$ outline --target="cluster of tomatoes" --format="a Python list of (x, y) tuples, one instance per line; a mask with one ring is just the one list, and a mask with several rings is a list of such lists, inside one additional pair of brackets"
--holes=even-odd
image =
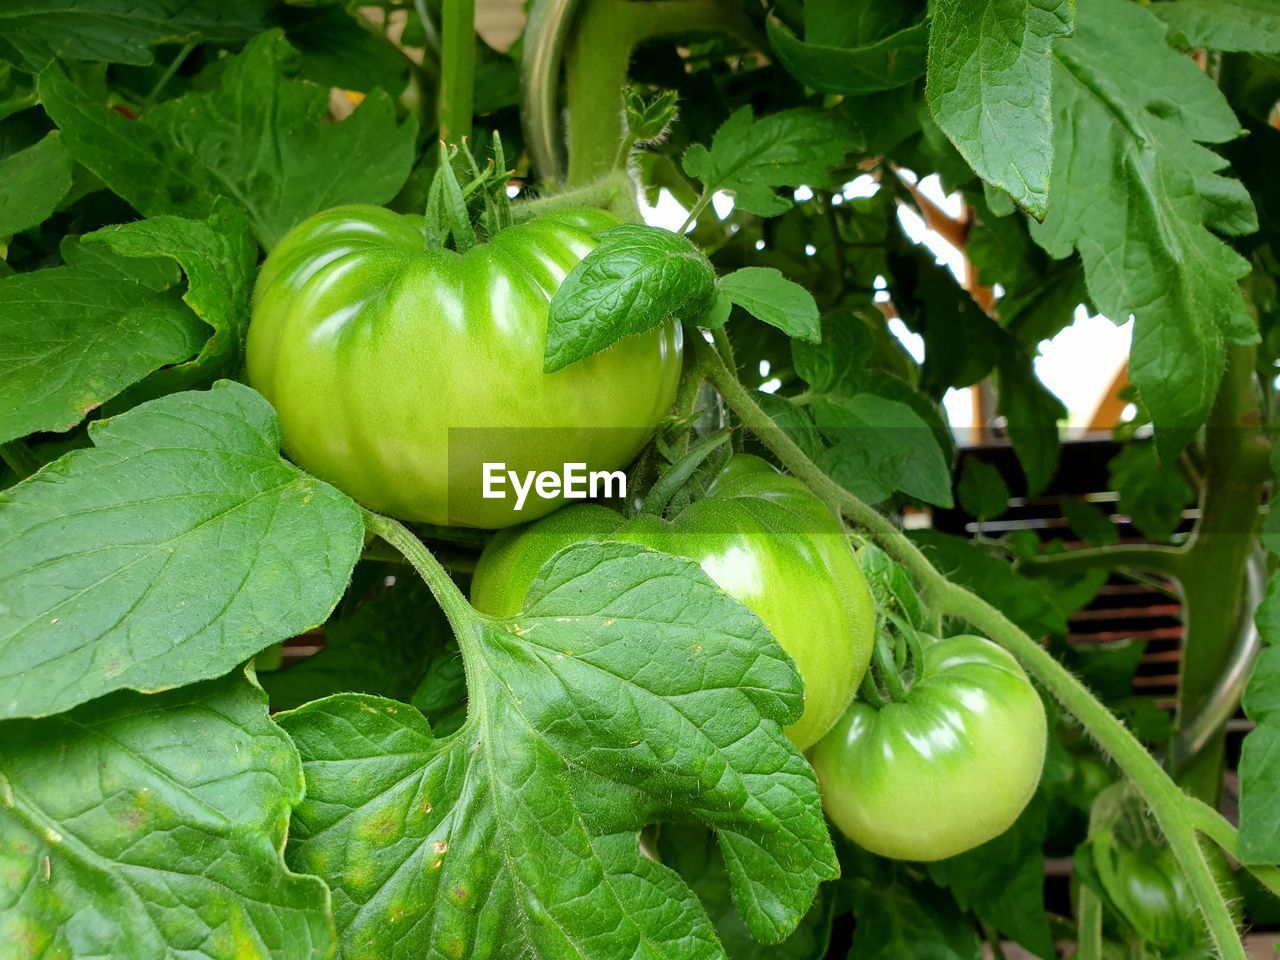
[(549, 302), (568, 272), (594, 247), (596, 234), (617, 221), (595, 209), (554, 213), (505, 229), (464, 253), (427, 247), (420, 219), (365, 205), (328, 210), (299, 225), (273, 250), (259, 277), (248, 343), (248, 379), (280, 413), (285, 451), (301, 466), (339, 487), (369, 508), (412, 521), (501, 529), (482, 554), (472, 582), (472, 603), (495, 617), (517, 613), (538, 570), (559, 549), (582, 540), (626, 540), (695, 560), (720, 587), (751, 609), (795, 661), (805, 684), (805, 710), (786, 734), (813, 762), (830, 819), (853, 840), (874, 853), (911, 860), (937, 860), (976, 846), (1006, 830), (1032, 797), (1044, 762), (1046, 723), (1042, 702), (1016, 661), (996, 645), (975, 635), (925, 640), (891, 697), (859, 698), (878, 633), (877, 611), (842, 522), (800, 482), (745, 454), (730, 458), (700, 497), (672, 515), (625, 517), (603, 506), (531, 499), (522, 512), (480, 494), (483, 463), (499, 461), (516, 471), (549, 470), (577, 461), (605, 471), (633, 461), (672, 405), (681, 373), (682, 336), (675, 324), (630, 338), (553, 374), (543, 373), (543, 354)]

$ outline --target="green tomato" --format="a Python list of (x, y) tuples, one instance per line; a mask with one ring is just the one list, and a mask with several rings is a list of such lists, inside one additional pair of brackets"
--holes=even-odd
[(878, 709), (859, 698), (810, 755), (821, 784), (825, 809), (833, 822), (852, 840), (873, 853), (902, 860), (927, 861), (947, 858), (984, 843), (1008, 829), (1033, 796), (1040, 778), (1046, 750), (1047, 722), (1043, 704), (1016, 659), (990, 641), (976, 636), (959, 636), (923, 643), (923, 667), (901, 701), (890, 701)]
[(371, 509), (413, 521), (494, 528), (533, 519), (553, 510), (561, 501), (530, 496), (519, 513), (512, 499), (483, 498), (483, 463), (505, 463), (514, 472), (561, 471), (566, 463), (584, 463), (588, 470), (615, 470), (634, 459), (672, 403), (681, 371), (681, 332), (675, 324), (625, 339), (603, 352), (550, 375), (542, 371), (549, 302), (570, 270), (595, 246), (598, 233), (618, 222), (604, 211), (586, 209), (546, 215), (504, 230), (465, 253), (426, 248), (421, 218), (362, 204), (323, 211), (294, 228), (268, 256), (258, 279), (247, 346), (248, 382), (272, 402), (281, 418), (284, 450), (303, 468), (331, 482)]
[(704, 496), (669, 520), (645, 514), (629, 520), (597, 504), (568, 507), (528, 527), (500, 532), (485, 549), (472, 580), (471, 601), (478, 610), (499, 617), (519, 613), (529, 588), (543, 564), (562, 548), (577, 542), (606, 540), (634, 542), (696, 561), (719, 586), (753, 611), (796, 663), (805, 685), (804, 715), (785, 732), (801, 750), (811, 746), (841, 716), (861, 680), (869, 660), (874, 618), (870, 595), (839, 519), (799, 481), (781, 474), (759, 458), (736, 455), (720, 471)]
[(1095, 863), (1108, 896), (1125, 919), (1145, 941), (1175, 953), (1191, 950), (1203, 940), (1204, 932), (1195, 898), (1169, 849), (1137, 848), (1113, 844), (1109, 835), (1095, 837), (1093, 844)]
[[(1149, 818), (1146, 804), (1129, 782), (1120, 781), (1099, 792), (1091, 812), (1090, 836), (1085, 848), (1092, 860), (1093, 868), (1110, 904), (1142, 941), (1157, 948), (1161, 956), (1184, 957), (1205, 955), (1206, 932), (1194, 897), (1176, 858)], [(1215, 851), (1209, 851), (1209, 864), (1219, 887), (1233, 904), (1238, 903), (1238, 891), (1226, 861)], [(1233, 908), (1233, 917), (1238, 925), (1243, 917)]]

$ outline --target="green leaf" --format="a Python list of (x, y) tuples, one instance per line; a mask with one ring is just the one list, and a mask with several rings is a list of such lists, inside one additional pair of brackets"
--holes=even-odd
[(113, 253), (126, 258), (167, 258), (176, 261), (186, 274), (188, 285), (182, 299), (196, 315), (214, 331), (194, 359), (154, 374), (147, 383), (153, 396), (185, 389), (238, 371), (242, 358), (242, 349), (250, 317), (250, 302), (256, 271), (258, 251), (248, 219), (236, 205), (219, 197), (208, 220), (193, 221), (173, 216), (163, 216), (105, 228), (82, 237), (82, 245), (105, 244)]
[(1067, 417), (1067, 410), (1060, 400), (1046, 388), (1036, 375), (1031, 357), (1019, 351), (1009, 349), (997, 368), (996, 382), (999, 414), (1006, 419), (1006, 431), (1027, 480), (1028, 491), (1032, 496), (1044, 490), (1056, 472), (1059, 452), (1059, 422)]
[(883, 317), (873, 306), (856, 313), (838, 309), (823, 319), (821, 345), (812, 345), (800, 340), (791, 340), (790, 347), (797, 374), (809, 384), (813, 394), (833, 393), (842, 396), (869, 393), (907, 405), (929, 426), (948, 464), (954, 459), (954, 437), (940, 405), (903, 378), (914, 375), (916, 364), (901, 348), (900, 342), (885, 327)]
[(1224, 142), (1238, 136), (1241, 127), (1216, 84), (1187, 57), (1165, 45), (1165, 25), (1142, 6), (1123, 0), (1079, 0), (1076, 35), (1056, 43), (1053, 90), (1055, 143), (1050, 210), (1043, 224), (1031, 226), (1034, 239), (1059, 259), (1076, 248), (1082, 257), (1091, 301), (1117, 323), (1136, 318), (1129, 372), (1154, 420), (1162, 457), (1176, 456), (1208, 414), (1223, 370), (1225, 343), (1257, 339), (1237, 283), (1249, 264), (1214, 234), (1244, 234), (1257, 228), (1253, 205), (1242, 184), (1221, 174), (1227, 162), (1201, 144)]
[(736, 207), (759, 216), (775, 216), (789, 210), (793, 201), (774, 192), (776, 187), (825, 186), (832, 180), (829, 171), (860, 145), (852, 124), (834, 112), (806, 109), (786, 110), (755, 121), (750, 107), (743, 106), (716, 130), (710, 149), (698, 143), (686, 150), (682, 162), (684, 172), (702, 182), (706, 195), (721, 190), (733, 193)]
[(163, 292), (180, 284), (183, 277), (182, 272), (176, 262), (164, 257), (128, 257), (117, 254), (107, 245), (100, 243), (83, 244), (84, 236), (68, 235), (63, 237), (59, 245), (59, 254), (66, 265), (71, 266), (82, 272), (107, 279), (127, 279), (157, 292)]
[(61, 267), (18, 274), (0, 280), (0, 417), (0, 443), (38, 431), (66, 431), (100, 405), (162, 366), (183, 361), (198, 353), (209, 329), (182, 303), (176, 290), (157, 291), (128, 275), (106, 273), (100, 263), (93, 269)]
[(359, 509), (348, 498), (279, 458), (280, 425), (268, 402), (246, 386), (223, 381), (210, 391), (173, 394), (90, 426), (94, 448), (75, 450), (0, 496), (0, 697), (0, 716), (41, 716), (123, 688), (154, 692), (222, 674), (259, 651), (324, 621), (341, 595), (364, 541)]
[(341, 692), (376, 693), (408, 701), (426, 674), (433, 657), (453, 640), (445, 620), (426, 586), (415, 576), (398, 577), (394, 586), (377, 588), (376, 594), (345, 617), (333, 619), (324, 626), (324, 649), (280, 671), (262, 674), (259, 678), (275, 710), (296, 708), (310, 701)]
[(870, 333), (858, 317), (840, 311), (828, 316), (822, 324), (820, 342), (812, 343), (793, 341), (790, 345), (796, 372), (810, 387), (812, 393), (832, 393), (850, 395), (857, 392), (868, 371), (873, 347)]
[(1069, 667), (1090, 690), (1105, 703), (1110, 705), (1131, 695), (1133, 690), (1133, 681), (1146, 648), (1146, 642), (1130, 638), (1118, 641), (1101, 643), (1095, 641), (1069, 644), (1064, 659)]
[(1073, 0), (1050, 0), (1046, 3), (1027, 0), (946, 0), (935, 5), (930, 29), (927, 97), (934, 119), (981, 179), (1002, 189), (1033, 216), (1043, 219), (1047, 211), (1052, 150), (1051, 65), (1050, 50), (1054, 39), (1071, 35), (1074, 10)]
[(806, 409), (787, 398), (768, 393), (756, 392), (754, 396), (755, 401), (804, 453), (816, 463), (822, 460), (825, 455), (825, 446), (815, 424)]
[(1273, 864), (1280, 860), (1280, 809), (1274, 801), (1280, 788), (1280, 573), (1273, 573), (1268, 581), (1266, 594), (1256, 613), (1256, 622), (1265, 646), (1254, 666), (1244, 693), (1242, 703), (1246, 716), (1257, 725), (1244, 739), (1239, 767), (1241, 786), (1239, 855), (1245, 864)]
[(716, 934), (729, 960), (817, 960), (826, 956), (830, 940), (835, 900), (828, 887), (821, 888), (815, 902), (792, 934), (777, 945), (762, 944), (753, 937), (733, 905), (730, 879), (712, 833), (698, 826), (672, 823), (658, 827), (658, 851), (661, 862), (677, 872), (695, 893), (714, 924)]
[(959, 285), (950, 271), (936, 263), (933, 255), (918, 248), (912, 256), (895, 261), (895, 291), (902, 289), (904, 303), (901, 309), (904, 321), (925, 339), (925, 361), (921, 369), (921, 389), (939, 400), (949, 387), (967, 387), (984, 380), (1009, 346), (1010, 336), (976, 304), (971, 294)]
[(911, 535), (938, 568), (954, 582), (965, 586), (1001, 610), (1003, 614), (1034, 637), (1065, 634), (1067, 629), (1066, 619), (1042, 584), (1017, 573), (1008, 562), (992, 555), (981, 547), (966, 539), (930, 530), (914, 531)]
[(700, 250), (689, 239), (661, 228), (624, 223), (601, 232), (598, 245), (574, 267), (554, 295), (548, 316), (544, 368), (549, 374), (595, 354), (627, 336), (648, 331), (669, 322), (696, 321), (711, 307), (716, 294), (713, 270)]
[(758, 940), (780, 941), (797, 925), (821, 882), (837, 873), (812, 770), (780, 732), (802, 712), (802, 686), (794, 666), (753, 614), (716, 588), (694, 563), (626, 543), (572, 545), (548, 562), (532, 588), (523, 613), (508, 620), (474, 619), (463, 624), (472, 714), (463, 729), (437, 739), (416, 709), (384, 699), (348, 694), (313, 703), (279, 718), (301, 750), (308, 787), (289, 847), (292, 866), (318, 873), (330, 883), (345, 957), (379, 957), (422, 952), (471, 957), (709, 958), (722, 956), (706, 917), (682, 882), (640, 853), (638, 831), (652, 821), (697, 819), (715, 830), (728, 867), (735, 905)]
[(758, 319), (779, 329), (791, 337), (818, 343), (821, 338), (820, 319), (818, 309), (813, 297), (804, 287), (785, 278), (778, 270), (768, 267), (745, 267), (721, 277), (718, 283), (719, 291), (732, 302)]
[(1182, 36), (1189, 46), (1221, 51), (1280, 52), (1280, 10), (1273, 0), (1167, 0), (1151, 4), (1149, 9), (1168, 24), (1172, 31)]
[(341, 3), (312, 9), (300, 9), (294, 6), (284, 7), (275, 15), (284, 27), (289, 43), (301, 52), (299, 75), (324, 87), (337, 87), (341, 89), (368, 92), (378, 88), (392, 95), (399, 95), (407, 86), (409, 61), (399, 48), (379, 31), (366, 30)]
[(961, 507), (970, 515), (981, 521), (993, 519), (1008, 511), (1010, 491), (999, 470), (991, 464), (971, 456), (965, 459), (957, 487), (957, 493)]
[(7, 63), (0, 63), (0, 121), (36, 105), (38, 101), (34, 86), (34, 79), (27, 74), (16, 70)]
[(236, 960), (248, 956), (301, 960), (331, 956), (335, 946), (327, 889), (318, 878), (289, 873), (281, 856), (291, 809), (303, 799), (303, 780), (298, 755), (283, 732), (269, 719), (262, 691), (239, 674), (155, 696), (121, 692), (54, 718), (0, 722), (0, 904), (0, 928), (10, 956), (124, 957), (153, 960), (195, 955), (212, 960)]
[(45, 107), (63, 132), (67, 150), (111, 189), (146, 216), (174, 214), (203, 218), (211, 213), (215, 196), (232, 197), (245, 208), (259, 241), (270, 249), (290, 227), (316, 212), (345, 203), (385, 203), (402, 187), (413, 164), (416, 120), (396, 125), (394, 104), (384, 92), (375, 89), (347, 121), (327, 124), (328, 94), (317, 86), (286, 79), (297, 68), (297, 55), (277, 29), (258, 36), (224, 67), (215, 91), (193, 93), (157, 105), (137, 121), (128, 120), (78, 89), (56, 65), (41, 72), (38, 87)]
[(1086, 500), (1069, 498), (1064, 498), (1059, 501), (1059, 507), (1073, 530), (1086, 544), (1096, 547), (1112, 545), (1118, 541), (1119, 534), (1109, 515), (1096, 505)]
[[(784, 23), (772, 17), (766, 22), (766, 29), (770, 45), (781, 66), (804, 85), (820, 92), (832, 94), (867, 94), (891, 89), (909, 84), (925, 73), (928, 26), (924, 21), (896, 29), (886, 34), (883, 29), (875, 29), (842, 38), (846, 43), (833, 43), (825, 18), (817, 22), (806, 12), (805, 40), (801, 41)], [(866, 8), (871, 5), (862, 1), (849, 6)], [(876, 26), (898, 26), (894, 19)]]
[(1193, 501), (1193, 490), (1175, 465), (1163, 462), (1158, 456), (1155, 446), (1151, 443), (1127, 444), (1112, 460), (1109, 467), (1109, 486), (1119, 494), (1118, 512), (1128, 515), (1141, 532), (1153, 540), (1167, 540), (1182, 522), (1183, 512)]
[(1010, 829), (997, 837), (963, 854), (929, 864), (927, 873), (934, 882), (949, 889), (961, 909), (972, 912), (999, 931), (1011, 937), (1038, 957), (1054, 958), (1055, 951), (1044, 902), (1044, 856), (1042, 848), (1046, 835), (1047, 803), (1037, 794)]
[(718, 287), (713, 300), (705, 314), (697, 321), (697, 325), (712, 330), (721, 328), (728, 320), (732, 312), (733, 303)]
[(41, 223), (54, 212), (71, 187), (71, 161), (63, 147), (60, 134), (54, 131), (32, 146), (0, 160), (0, 238), (7, 238)]
[(931, 960), (981, 960), (983, 953), (973, 920), (961, 912), (951, 898), (931, 884), (913, 878), (896, 865), (884, 872), (889, 876), (855, 877), (847, 884), (857, 922), (849, 956), (862, 960), (903, 960), (907, 958), (927, 958)]
[(98, 176), (107, 186), (145, 216), (172, 214), (201, 218), (209, 215), (219, 188), (210, 173), (197, 159), (148, 122), (129, 120), (81, 90), (56, 63), (40, 72), (36, 86), (44, 109), (61, 129), (65, 147), (72, 157)]
[(7, 0), (0, 10), (0, 58), (36, 72), (54, 59), (110, 62), (143, 65), (153, 63), (152, 46), (163, 43), (176, 43), (196, 38), (224, 42), (242, 42), (265, 28), (266, 3), (256, 0), (185, 0), (176, 4), (173, 0)]
[(970, 199), (978, 209), (979, 217), (970, 229), (966, 250), (982, 284), (989, 286), (1000, 285), (1004, 290), (994, 306), (1001, 325), (1024, 347), (1033, 348), (1071, 324), (1078, 306), (1089, 300), (1079, 257), (1054, 261), (1031, 238), (1025, 216), (998, 216), (982, 201), (970, 194)]
[(906, 404), (868, 393), (860, 393), (849, 397), (823, 396), (812, 403), (813, 419), (830, 446), (820, 463), (836, 482), (869, 502), (879, 503), (898, 491), (928, 503), (949, 507), (952, 503), (949, 466), (929, 426)]

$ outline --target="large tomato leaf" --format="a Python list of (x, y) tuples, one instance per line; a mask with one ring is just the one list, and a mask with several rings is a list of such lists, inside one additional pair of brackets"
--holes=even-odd
[(1280, 52), (1280, 8), (1271, 0), (1161, 0), (1150, 5), (1151, 11), (1168, 23), (1173, 32), (1192, 46), (1224, 51)]
[(298, 756), (286, 736), (269, 719), (263, 692), (241, 674), (155, 696), (121, 692), (53, 718), (0, 722), (0, 952), (13, 957), (127, 957), (131, 960), (165, 960), (180, 956), (232, 960), (248, 957), (309, 960), (332, 956), (335, 944), (327, 891), (320, 879), (290, 874), (281, 854), (290, 812), (302, 797), (303, 781)]
[(1226, 343), (1257, 340), (1237, 282), (1250, 265), (1215, 234), (1237, 235), (1257, 229), (1254, 205), (1240, 182), (1221, 174), (1228, 162), (1205, 146), (1238, 137), (1241, 126), (1216, 84), (1190, 59), (1164, 45), (1166, 26), (1143, 7), (1123, 0), (1079, 0), (1075, 37), (1056, 42), (1053, 93), (1055, 145), (1048, 217), (1031, 234), (1056, 258), (1080, 251), (1091, 301), (1117, 324), (1135, 318), (1129, 373), (1154, 421), (1161, 454), (1167, 460), (1182, 449), (1208, 414), (1223, 370)]
[(755, 937), (772, 942), (785, 938), (804, 915), (820, 882), (837, 873), (812, 770), (781, 732), (802, 710), (802, 685), (793, 664), (752, 613), (722, 592), (692, 562), (624, 543), (571, 546), (548, 562), (520, 615), (500, 622), (477, 616), (463, 626), (471, 709), (467, 723), (451, 737), (435, 738), (422, 714), (404, 704), (371, 696), (343, 695), (312, 703), (279, 718), (302, 752), (308, 792), (290, 848), (291, 865), (323, 876), (334, 890), (335, 912), (346, 958), (420, 957), (709, 958), (724, 956), (706, 916), (677, 875), (643, 856), (637, 831), (661, 820), (699, 820), (717, 832), (738, 909)]
[(40, 431), (61, 432), (71, 429), (104, 402), (163, 366), (183, 362), (197, 353), (208, 334), (208, 327), (183, 303), (177, 290), (155, 290), (130, 275), (64, 266), (8, 276), (0, 281), (0, 443)]
[(61, 135), (55, 131), (50, 133), (32, 146), (0, 159), (0, 237), (7, 238), (45, 221), (62, 201), (72, 186), (72, 163), (62, 143)]
[(158, 44), (183, 42), (195, 36), (214, 41), (241, 41), (264, 29), (267, 4), (264, 0), (238, 0), (233, 4), (220, 0), (22, 0), (8, 0), (0, 9), (0, 58), (25, 69), (38, 70), (54, 58), (145, 65), (153, 62), (153, 47)]
[(193, 221), (174, 216), (163, 216), (105, 228), (82, 237), (82, 243), (103, 243), (119, 256), (131, 258), (169, 258), (179, 263), (189, 282), (183, 300), (213, 331), (195, 359), (152, 375), (147, 386), (157, 395), (194, 386), (203, 378), (206, 384), (216, 375), (234, 375), (242, 361), (242, 347), (250, 316), (250, 302), (258, 254), (249, 222), (239, 206), (219, 197), (208, 220)]
[(800, 40), (784, 23), (771, 17), (766, 24), (769, 43), (781, 66), (804, 85), (825, 93), (855, 95), (893, 89), (910, 83), (925, 73), (928, 23), (912, 21), (917, 12), (908, 5), (879, 3), (875, 0), (812, 0), (803, 7), (804, 40)]
[(929, 59), (926, 92), (934, 119), (979, 176), (1003, 190), (1038, 219), (1047, 214), (1053, 135), (1050, 99), (1052, 77), (1050, 47), (1055, 38), (1070, 35), (1074, 13), (1073, 0), (1053, 0), (1049, 3), (1020, 0), (946, 0), (936, 4), (929, 32)]
[(347, 497), (279, 458), (279, 422), (267, 401), (246, 386), (224, 381), (209, 391), (173, 394), (89, 427), (96, 447), (73, 451), (0, 496), (0, 717), (52, 714), (120, 688), (155, 691), (221, 675), (261, 650), (324, 621), (340, 597), (364, 542), (360, 510)]
[(245, 208), (260, 242), (269, 249), (294, 225), (314, 213), (342, 203), (385, 203), (402, 187), (413, 164), (417, 123), (412, 117), (398, 126), (392, 99), (380, 90), (373, 91), (351, 117), (339, 124), (325, 123), (329, 98), (322, 88), (287, 78), (297, 69), (297, 54), (277, 29), (256, 37), (222, 71), (214, 91), (191, 93), (148, 110), (140, 120), (128, 120), (84, 92), (55, 64), (40, 73), (39, 91), (46, 110), (62, 130), (68, 152), (144, 215), (174, 214), (206, 217), (216, 196), (232, 197)]

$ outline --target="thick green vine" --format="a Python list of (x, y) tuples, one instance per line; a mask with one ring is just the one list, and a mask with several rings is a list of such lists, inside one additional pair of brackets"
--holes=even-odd
[(445, 0), (442, 21), (442, 65), (438, 104), (439, 138), (446, 142), (456, 143), (471, 135), (473, 114), (475, 63), (475, 0)]

